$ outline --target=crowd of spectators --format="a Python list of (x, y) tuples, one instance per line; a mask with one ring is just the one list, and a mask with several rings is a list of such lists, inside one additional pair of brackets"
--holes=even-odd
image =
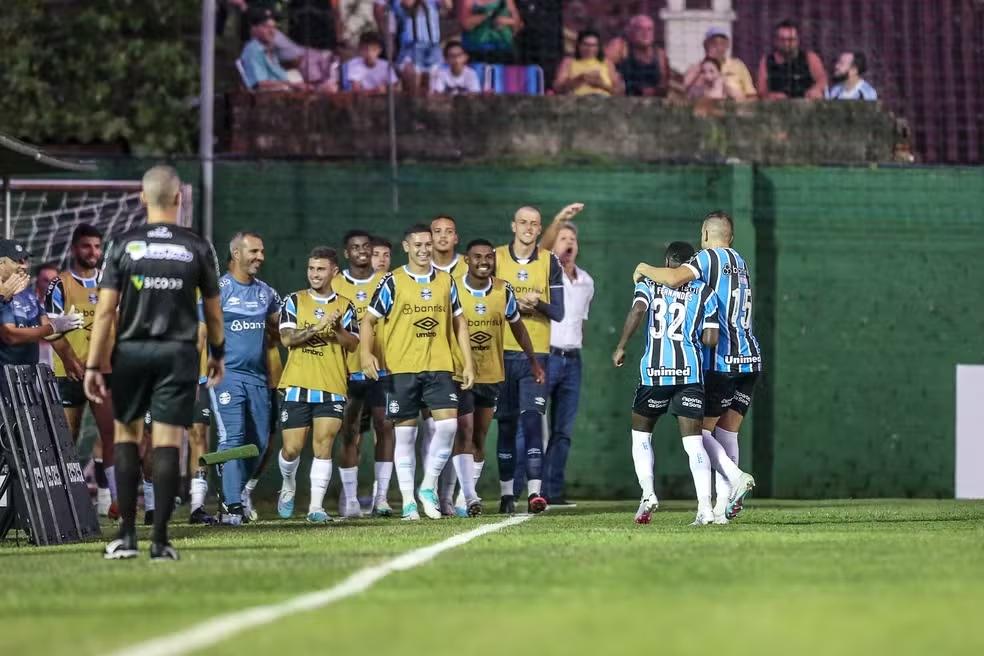
[[(226, 8), (238, 10), (249, 29), (248, 38), (237, 63), (244, 86), (255, 91), (301, 90), (324, 93), (343, 91), (370, 94), (386, 93), (390, 86), (402, 93), (417, 95), (478, 94), (489, 89), (473, 64), (518, 64), (516, 41), (525, 24), (514, 0), (320, 0), (323, 15), (330, 14), (332, 27), (322, 29), (320, 42), (301, 46), (278, 28), (283, 5), (269, 0), (228, 0)], [(682, 75), (671, 70), (665, 50), (657, 45), (656, 22), (648, 15), (633, 16), (622, 33), (605, 42), (601, 33), (588, 25), (588, 18), (574, 11), (571, 17), (582, 26), (575, 34), (565, 29), (563, 47), (566, 53), (544, 91), (553, 94), (654, 97), (699, 100), (731, 100), (740, 102), (794, 98), (842, 100), (877, 100), (877, 92), (863, 77), (867, 60), (862, 52), (842, 52), (829, 75), (818, 53), (801, 47), (799, 26), (790, 20), (776, 25), (772, 50), (761, 56), (754, 79), (746, 64), (732, 55), (730, 33), (722, 27), (708, 28), (703, 40), (704, 57), (688, 66)]]

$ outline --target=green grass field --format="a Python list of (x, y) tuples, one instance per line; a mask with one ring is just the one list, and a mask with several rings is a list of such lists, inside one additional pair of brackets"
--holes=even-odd
[[(577, 509), (552, 512), (476, 539), (416, 568), (391, 574), (363, 593), (264, 625), (246, 629), (201, 653), (290, 655), (311, 653), (456, 655), (677, 653), (724, 654), (984, 654), (984, 502), (894, 501), (753, 501), (739, 521), (727, 527), (690, 528), (690, 504), (669, 503), (647, 527), (632, 524), (633, 502), (582, 502)], [(151, 564), (145, 556), (136, 561), (104, 562), (99, 555), (101, 543), (45, 549), (0, 542), (0, 654), (98, 654), (184, 629), (218, 614), (281, 601), (340, 582), (355, 571), (476, 527), (474, 520), (404, 522), (368, 519), (315, 528), (298, 521), (264, 521), (238, 529), (176, 527), (181, 563)], [(493, 524), (503, 518), (488, 514), (480, 522)]]

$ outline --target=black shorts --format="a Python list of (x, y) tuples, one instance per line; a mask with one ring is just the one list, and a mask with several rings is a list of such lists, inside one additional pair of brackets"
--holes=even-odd
[[(76, 408), (84, 405), (89, 401), (85, 395), (82, 381), (74, 381), (67, 377), (58, 377), (56, 380), (62, 405), (63, 407)], [(111, 388), (111, 374), (103, 374), (104, 382), (107, 388)]]
[(378, 380), (364, 379), (360, 380), (350, 379), (348, 385), (348, 399), (350, 403), (355, 402), (361, 405), (361, 413), (359, 419), (359, 430), (360, 434), (368, 432), (371, 428), (372, 409), (386, 408), (386, 376)]
[(386, 398), (387, 418), (396, 421), (414, 419), (425, 408), (430, 410), (457, 409), (458, 403), (458, 395), (456, 386), (449, 372), (422, 372), (420, 373), (396, 373), (389, 375), (386, 379)]
[(212, 413), (211, 406), (211, 395), (206, 383), (199, 383), (196, 398), (193, 423), (199, 424), (210, 425)]
[(285, 430), (311, 427), (315, 418), (327, 418), (342, 419), (344, 410), (344, 401), (333, 401), (317, 403), (289, 401), (281, 401), (280, 413), (281, 427)]
[[(501, 386), (497, 410), (497, 417), (507, 417), (516, 416), (524, 412), (533, 411), (544, 414), (546, 406), (547, 384), (537, 384), (534, 379), (529, 361), (523, 353), (518, 356), (505, 355), (504, 360), (504, 367), (505, 379)], [(546, 355), (536, 355), (545, 373), (548, 369)]]
[(651, 419), (657, 419), (662, 416), (668, 411), (675, 416), (701, 420), (704, 416), (704, 388), (699, 384), (692, 384), (668, 386), (649, 386), (640, 384), (636, 390), (633, 405), (633, 413)]
[(194, 419), (198, 375), (198, 353), (195, 343), (157, 340), (131, 340), (118, 343), (112, 355), (113, 384), (110, 388), (115, 419), (123, 423), (129, 423), (141, 418), (149, 411), (155, 421), (172, 425), (190, 427)]
[(719, 417), (726, 411), (730, 409), (734, 410), (742, 416), (746, 415), (751, 405), (754, 389), (759, 373), (750, 373), (732, 374), (708, 371), (705, 376), (705, 383), (706, 401), (705, 416), (712, 417)]
[(467, 390), (461, 390), (459, 385), (459, 390), (458, 415), (461, 416), (473, 413), (476, 408), (489, 408), (494, 410), (497, 406), (500, 387), (500, 384), (475, 383), (471, 389)]

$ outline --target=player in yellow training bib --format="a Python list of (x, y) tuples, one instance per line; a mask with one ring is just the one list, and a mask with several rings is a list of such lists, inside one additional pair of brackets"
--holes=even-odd
[(332, 472), (332, 445), (341, 425), (346, 398), (348, 370), (346, 357), (359, 343), (355, 309), (349, 300), (337, 294), (332, 288), (332, 281), (338, 269), (336, 251), (319, 245), (310, 252), (307, 269), (309, 288), (289, 295), (283, 302), (279, 327), (282, 344), (288, 349), (288, 359), (279, 383), (283, 396), (281, 412), (283, 446), (278, 459), (283, 481), (278, 500), (278, 513), (283, 518), (290, 518), (293, 513), (299, 457), (312, 427), (314, 456), (310, 470), (311, 496), (306, 520), (311, 523), (324, 524), (332, 521), (322, 505)]
[[(501, 491), (500, 512), (509, 514), (515, 511), (514, 482), (515, 463), (520, 454), (515, 452), (516, 435), (521, 423), (526, 445), (525, 457), (528, 486), (528, 512), (537, 513), (546, 509), (547, 501), (541, 494), (543, 455), (542, 416), (545, 410), (547, 392), (545, 382), (536, 380), (528, 360), (513, 336), (506, 333), (504, 358), (505, 378), (500, 395), (497, 414), (499, 432), (497, 449)], [(545, 369), (549, 350), (551, 321), (562, 321), (564, 313), (562, 270), (560, 263), (550, 251), (538, 247), (537, 241), (542, 229), (540, 212), (533, 207), (521, 207), (515, 214), (512, 222), (513, 242), (496, 249), (496, 276), (512, 285), (522, 317), (541, 368)]]
[(418, 493), (425, 514), (434, 520), (441, 517), (435, 488), (439, 477), (450, 456), (457, 425), (458, 393), (452, 378), (451, 326), (462, 353), (462, 389), (470, 389), (473, 383), (474, 372), (467, 326), (462, 316), (457, 287), (450, 275), (435, 268), (432, 263), (433, 241), (429, 225), (417, 224), (405, 230), (402, 246), (408, 255), (408, 264), (389, 273), (380, 283), (361, 324), (361, 359), (365, 374), (371, 379), (378, 379), (379, 360), (373, 352), (376, 324), (383, 341), (383, 356), (391, 373), (387, 393), (387, 413), (395, 424), (396, 441), (394, 458), (403, 502), (403, 519), (420, 519), (414, 494), (414, 449), (417, 431), (416, 419), (422, 409), (429, 408), (435, 421), (435, 433), (426, 457), (424, 478)]
[[(97, 280), (97, 268), (102, 257), (103, 240), (100, 231), (91, 224), (79, 224), (73, 232), (70, 245), (71, 261), (69, 268), (63, 271), (49, 284), (45, 299), (45, 310), (48, 315), (62, 315), (73, 310), (83, 316), (84, 323), (82, 329), (68, 332), (51, 343), (54, 351), (53, 366), (66, 418), (74, 442), (78, 440), (82, 417), (87, 400), (84, 393), (82, 382), (98, 295)], [(109, 499), (98, 499), (100, 514), (107, 516), (116, 500), (116, 488), (114, 466), (113, 410), (111, 402), (108, 398), (103, 404), (88, 403), (98, 431), (102, 450), (102, 463), (97, 463), (96, 479), (105, 477), (106, 486), (99, 485), (100, 490), (109, 490)], [(107, 383), (111, 386), (109, 351), (100, 364), (100, 369)], [(115, 339), (113, 330), (110, 338)]]
[[(393, 469), (393, 427), (386, 419), (385, 383), (381, 380), (369, 380), (363, 372), (360, 355), (357, 349), (348, 356), (348, 397), (342, 431), (343, 447), (339, 462), (339, 470), (344, 494), (339, 506), (344, 516), (360, 516), (361, 512), (357, 497), (357, 477), (362, 434), (370, 429), (370, 416), (375, 435), (375, 492), (372, 510), (373, 515), (388, 517), (393, 513), (386, 497)], [(374, 293), (386, 272), (374, 272), (371, 263), (372, 247), (369, 233), (362, 230), (351, 230), (343, 237), (344, 251), (349, 266), (335, 277), (333, 284), (335, 291), (351, 300), (359, 321), (364, 316)], [(374, 351), (378, 359), (382, 357), (381, 342), (377, 338)], [(379, 372), (381, 377), (386, 375), (385, 369)]]
[(491, 241), (476, 239), (469, 243), (464, 258), (468, 271), (458, 279), (459, 299), (468, 326), (475, 370), (475, 384), (471, 390), (462, 390), (459, 395), (457, 432), (452, 459), (461, 489), (455, 504), (455, 514), (459, 516), (475, 516), (481, 513), (481, 501), (477, 498), (476, 487), (485, 463), (484, 443), (498, 400), (500, 387), (504, 377), (504, 342), (508, 333), (519, 344), (528, 361), (535, 382), (543, 383), (545, 374), (537, 359), (528, 333), (521, 319), (514, 291), (508, 283), (492, 276), (495, 263), (495, 254)]

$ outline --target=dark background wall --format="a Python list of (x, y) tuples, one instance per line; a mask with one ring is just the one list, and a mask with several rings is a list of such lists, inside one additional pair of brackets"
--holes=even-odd
[[(629, 404), (636, 381), (629, 368), (616, 371), (608, 361), (631, 298), (630, 274), (638, 260), (658, 261), (666, 241), (697, 238), (701, 215), (718, 207), (736, 215), (739, 247), (755, 271), (755, 323), (768, 360), (749, 429), (742, 435), (742, 458), (754, 471), (764, 492), (784, 497), (896, 496), (950, 496), (953, 489), (954, 365), (984, 361), (984, 315), (974, 302), (984, 276), (977, 262), (984, 240), (978, 209), (984, 204), (984, 179), (973, 169), (918, 169), (715, 166), (589, 167), (526, 167), (405, 165), (400, 172), (399, 211), (394, 213), (389, 170), (380, 166), (271, 161), (221, 161), (216, 170), (216, 241), (220, 253), (232, 231), (255, 228), (267, 237), (267, 262), (261, 275), (282, 292), (304, 287), (305, 254), (317, 243), (337, 244), (345, 229), (356, 226), (396, 239), (405, 225), (447, 211), (459, 219), (462, 240), (484, 235), (499, 244), (508, 240), (510, 214), (523, 203), (542, 207), (546, 221), (568, 201), (588, 204), (580, 221), (581, 265), (594, 276), (597, 291), (586, 333), (585, 381), (569, 474), (572, 496), (635, 496), (637, 492), (628, 446)], [(662, 494), (689, 497), (691, 484), (674, 422), (667, 418), (658, 425), (654, 442)], [(130, 161), (103, 167), (103, 175), (133, 176), (142, 164)], [(631, 345), (630, 358), (638, 358), (640, 337)], [(180, 168), (194, 180), (194, 163)], [(495, 484), (492, 467), (485, 484)]]

